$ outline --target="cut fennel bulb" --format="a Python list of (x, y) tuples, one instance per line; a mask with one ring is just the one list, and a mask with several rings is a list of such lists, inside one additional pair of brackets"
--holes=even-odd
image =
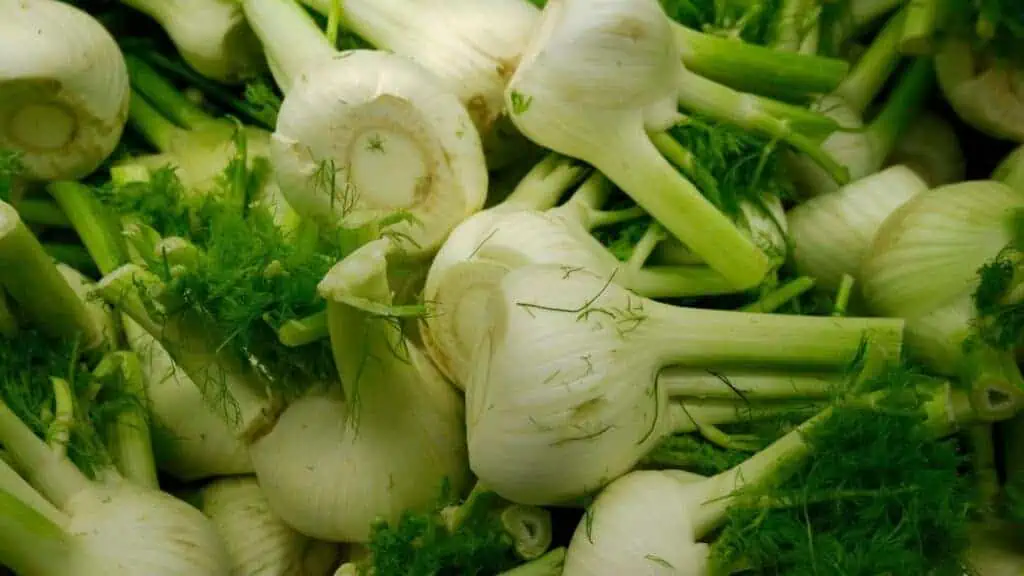
[[(866, 305), (874, 313), (907, 319), (907, 352), (935, 372), (963, 378), (976, 386), (1001, 386), (1011, 395), (1024, 386), (1010, 350), (1004, 350), (976, 332), (979, 320), (973, 296), (981, 281), (979, 270), (997, 259), (1015, 238), (1018, 215), (1024, 207), (1024, 194), (994, 181), (970, 181), (941, 187), (916, 195), (886, 219), (880, 228), (863, 262), (859, 275), (860, 284)], [(1016, 290), (1011, 288), (1009, 296), (1015, 297)]]
[(844, 180), (843, 172), (807, 138), (793, 131), (789, 122), (774, 117), (757, 98), (730, 90), (685, 70), (667, 17), (655, 0), (569, 0), (548, 4), (514, 75), (506, 88), (505, 101), (514, 123), (528, 137), (541, 145), (592, 164), (739, 290), (757, 285), (771, 269), (771, 261), (670, 164), (653, 144), (647, 131), (663, 131), (679, 119), (678, 106), (784, 140), (821, 160), (836, 178)]
[(230, 575), (235, 576), (327, 576), (331, 573), (341, 553), (337, 544), (318, 541), (303, 535), (288, 526), (272, 511), (255, 478), (250, 476), (237, 476), (214, 480), (199, 490), (200, 508), (213, 522), (224, 542), (232, 563)]
[(0, 5), (0, 38), (7, 43), (0, 61), (0, 149), (18, 152), (27, 177), (40, 180), (79, 179), (93, 172), (115, 149), (125, 125), (129, 100), (129, 82), (122, 54), (115, 40), (100, 23), (80, 9), (56, 0), (4, 0)]
[(237, 83), (256, 76), (266, 68), (266, 63), (258, 40), (246, 22), (240, 3), (236, 0), (121, 0), (121, 2), (146, 14), (156, 20), (166, 32), (186, 63), (202, 75), (222, 83)]
[(890, 319), (822, 318), (704, 310), (671, 306), (637, 296), (614, 284), (613, 278), (561, 266), (537, 265), (512, 270), (491, 290), (467, 388), (467, 425), (471, 468), (483, 483), (508, 500), (537, 505), (565, 503), (596, 490), (633, 467), (662, 437), (693, 424), (684, 405), (675, 397), (687, 395), (685, 387), (669, 388), (656, 378), (662, 369), (674, 365), (723, 370), (731, 366), (839, 370), (855, 358), (865, 338), (875, 341), (887, 357), (898, 357), (902, 342), (903, 321)]
[(464, 388), (469, 373), (472, 350), (480, 335), (477, 330), (486, 315), (486, 294), (509, 270), (532, 264), (557, 264), (570, 268), (590, 271), (601, 276), (613, 275), (617, 284), (648, 297), (693, 296), (729, 293), (733, 287), (719, 274), (703, 265), (630, 267), (616, 258), (590, 234), (591, 228), (636, 214), (636, 210), (609, 212), (599, 210), (610, 192), (610, 183), (596, 172), (561, 206), (543, 211), (533, 209), (529, 191), (521, 188), (502, 203), (467, 219), (453, 231), (432, 263), (423, 292), (424, 300), (431, 303), (432, 311), (423, 321), (423, 341), (433, 360), (458, 387)]
[(940, 87), (947, 100), (962, 120), (981, 131), (995, 137), (1024, 143), (1024, 104), (1020, 96), (1024, 82), (1024, 74), (1018, 65), (1006, 59), (992, 55), (980, 53), (973, 49), (969, 40), (952, 36), (943, 43), (935, 57), (935, 66)]
[(790, 210), (787, 215), (793, 249), (792, 257), (799, 274), (814, 277), (817, 287), (829, 292), (837, 290), (844, 275), (856, 275), (880, 227), (887, 217), (916, 195), (927, 190), (928, 186), (915, 172), (904, 166), (895, 166), (855, 181), (833, 192), (814, 197)]
[(286, 94), (271, 143), (271, 157), (283, 194), (298, 212), (329, 230), (340, 225), (363, 225), (387, 216), (400, 216), (386, 228), (400, 241), (398, 247), (413, 259), (434, 254), (453, 227), (483, 206), (487, 191), (488, 175), (480, 138), (467, 111), (456, 96), (430, 72), (407, 58), (383, 52), (360, 50), (337, 53), (305, 11), (292, 0), (244, 0), (247, 17), (267, 51), (275, 77)]

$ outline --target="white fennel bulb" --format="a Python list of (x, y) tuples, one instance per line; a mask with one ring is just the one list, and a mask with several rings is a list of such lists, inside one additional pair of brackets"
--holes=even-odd
[(423, 67), (400, 55), (366, 50), (337, 53), (302, 8), (292, 0), (244, 0), (245, 13), (268, 53), (275, 77), (285, 93), (271, 145), (271, 156), (283, 194), (299, 213), (329, 229), (340, 224), (361, 224), (399, 213), (408, 215), (387, 227), (401, 240), (400, 249), (412, 258), (434, 254), (455, 224), (482, 208), (487, 194), (488, 175), (480, 138), (465, 107), (445, 85)]
[(904, 165), (913, 170), (926, 181), (929, 187), (934, 187), (964, 181), (966, 172), (966, 160), (957, 135), (951, 124), (935, 113), (923, 112), (911, 123), (896, 143), (885, 162), (887, 166)]
[(561, 206), (544, 211), (532, 209), (530, 200), (516, 191), (503, 203), (468, 218), (453, 231), (433, 261), (423, 291), (424, 300), (431, 303), (432, 311), (424, 320), (423, 340), (434, 361), (457, 386), (465, 387), (472, 351), (480, 336), (478, 327), (486, 317), (486, 295), (508, 270), (532, 264), (554, 264), (591, 271), (602, 276), (614, 275), (616, 283), (648, 297), (693, 296), (729, 293), (732, 287), (721, 275), (705, 266), (663, 266), (631, 267), (620, 261), (589, 233), (600, 224), (616, 222), (622, 216), (638, 216), (637, 210), (604, 212), (599, 209), (610, 192), (610, 183), (596, 172)]
[(406, 509), (424, 509), (434, 503), (446, 479), (454, 491), (461, 491), (468, 483), (463, 412), (460, 398), (423, 353), (405, 338), (399, 325), (383, 317), (392, 301), (387, 276), (388, 240), (379, 240), (366, 245), (337, 264), (322, 281), (319, 290), (328, 303), (328, 324), (343, 391), (336, 387), (298, 399), (284, 411), (272, 429), (252, 445), (251, 452), (258, 479), (273, 510), (300, 532), (329, 541), (367, 542), (374, 520), (397, 521)]
[(866, 337), (874, 339), (886, 354), (897, 356), (901, 347), (903, 321), (890, 319), (828, 318), (716, 311), (671, 306), (642, 298), (614, 284), (611, 278), (560, 266), (534, 266), (513, 269), (490, 292), (486, 326), (481, 330), (466, 391), (470, 466), (482, 483), (510, 501), (539, 505), (565, 503), (597, 489), (631, 469), (660, 439), (684, 426), (694, 427), (685, 404), (678, 400), (686, 395), (686, 387), (659, 384), (658, 372), (670, 366), (697, 367), (715, 371), (737, 368), (836, 370), (846, 366), (856, 355)]
[[(527, 143), (509, 122), (504, 112), (503, 89), (518, 63), (520, 54), (537, 24), (539, 11), (527, 2), (518, 0), (345, 0), (340, 17), (344, 26), (377, 48), (409, 58), (436, 76), (467, 108), (481, 136), (489, 165), (499, 167), (522, 155)], [(322, 15), (328, 15), (332, 9), (332, 0), (302, 0)]]
[[(728, 511), (745, 487), (783, 481), (806, 460), (813, 457), (816, 447), (808, 439), (808, 434), (827, 424), (833, 410), (829, 407), (735, 467), (709, 477), (678, 471), (632, 471), (608, 485), (590, 505), (575, 531), (566, 554), (564, 576), (618, 576), (624, 574), (642, 574), (654, 576), (710, 576), (709, 547), (704, 541), (727, 520)], [(966, 396), (945, 384), (926, 390), (920, 409), (924, 426), (936, 437), (945, 436), (989, 416), (972, 408)], [(864, 399), (870, 404), (872, 395)]]
[(4, 405), (0, 402), (0, 438), (15, 464), (40, 496), (29, 498), (17, 498), (29, 488), (23, 484), (11, 486), (11, 478), (6, 479), (0, 490), (0, 560), (24, 576), (54, 576), (72, 574), (87, 576), (118, 574), (129, 576), (179, 576), (183, 574), (221, 576), (228, 573), (229, 561), (223, 544), (213, 525), (201, 512), (163, 492), (129, 482), (112, 470), (104, 470), (97, 481), (90, 480), (65, 456), (44, 443)]
[(232, 564), (230, 574), (237, 576), (327, 576), (331, 573), (340, 556), (340, 549), (337, 544), (318, 541), (301, 534), (283, 522), (270, 508), (255, 478), (250, 476), (239, 476), (214, 480), (199, 490), (200, 509), (210, 518), (223, 539)]
[[(821, 145), (825, 152), (848, 170), (851, 182), (879, 171), (901, 136), (917, 115), (929, 94), (934, 82), (934, 73), (931, 59), (917, 59), (911, 62), (898, 80), (895, 87), (872, 119), (867, 120), (864, 115), (900, 62), (899, 44), (902, 34), (904, 18), (902, 12), (892, 17), (857, 62), (849, 74), (835, 91), (815, 102), (814, 108), (834, 118), (843, 128), (830, 135)], [(805, 156), (792, 156), (789, 163), (795, 184), (802, 195), (810, 197), (834, 191), (843, 185)]]
[(239, 0), (121, 0), (122, 3), (150, 16), (165, 30), (185, 62), (202, 75), (222, 83), (237, 83), (256, 76), (267, 67), (258, 39), (248, 26)]
[(975, 128), (993, 137), (1024, 143), (1024, 102), (1021, 97), (1024, 87), (1024, 72), (1010, 59), (976, 51), (967, 40), (953, 36), (947, 39), (940, 47), (935, 56), (935, 64), (939, 85), (946, 99), (961, 119)]
[(390, 309), (392, 296), (387, 279), (385, 255), (392, 249), (387, 239), (369, 243), (336, 265), (319, 286), (328, 303), (327, 320), (341, 383), (329, 382), (310, 385), (308, 393), (281, 406), (278, 398), (268, 397), (266, 376), (257, 368), (219, 350), (221, 338), (190, 313), (152, 315), (151, 310), (161, 310), (161, 280), (135, 265), (126, 265), (100, 280), (99, 295), (119, 308), (160, 341), (178, 365), (201, 387), (209, 386), (229, 403), (214, 410), (248, 446), (253, 472), (272, 510), (288, 525), (303, 534), (330, 542), (367, 542), (375, 520), (397, 521), (404, 510), (426, 508), (434, 504), (446, 479), (454, 490), (461, 490), (468, 480), (462, 403), (458, 395), (422, 352), (405, 339), (400, 323), (381, 318)]
[[(979, 287), (981, 267), (996, 260), (1016, 237), (1016, 220), (1024, 205), (1024, 194), (995, 181), (970, 181), (936, 188), (917, 195), (891, 214), (880, 228), (861, 266), (859, 284), (868, 309), (877, 314), (907, 319), (907, 349), (909, 354), (938, 373), (960, 377), (976, 385), (1000, 385), (1011, 391), (1022, 387), (1022, 379), (1010, 352), (989, 344), (986, 338), (977, 338), (978, 313), (972, 296)], [(966, 339), (973, 340), (973, 345), (965, 346)]]
[(190, 481), (214, 476), (244, 474), (252, 471), (247, 448), (204, 398), (202, 392), (183, 370), (177, 366), (162, 345), (130, 317), (122, 318), (126, 342), (139, 358), (145, 381), (153, 432), (154, 454), (158, 468), (181, 480)]
[(894, 166), (851, 183), (835, 191), (812, 198), (790, 210), (787, 215), (792, 246), (792, 259), (799, 274), (815, 278), (816, 286), (831, 293), (837, 289), (844, 275), (856, 275), (859, 271), (862, 260), (870, 248), (878, 230), (888, 216), (916, 195), (927, 190), (928, 186), (915, 172), (904, 166)]
[(513, 122), (530, 139), (560, 153), (583, 160), (597, 168), (737, 289), (755, 287), (771, 269), (771, 260), (662, 156), (647, 133), (666, 129), (679, 119), (678, 107), (778, 138), (820, 160), (838, 180), (844, 178), (843, 171), (810, 140), (794, 131), (790, 123), (771, 114), (759, 99), (711, 82), (684, 68), (671, 25), (656, 0), (564, 0), (548, 3), (504, 95)]
[(93, 172), (115, 149), (126, 123), (129, 100), (129, 82), (122, 54), (115, 40), (100, 23), (80, 9), (55, 0), (3, 0), (0, 4), (0, 35), (10, 46), (0, 58), (0, 148), (19, 153), (28, 178), (43, 180), (79, 179)]

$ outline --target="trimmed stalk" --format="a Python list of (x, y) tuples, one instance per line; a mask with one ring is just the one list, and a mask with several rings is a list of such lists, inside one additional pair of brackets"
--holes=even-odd
[(94, 369), (93, 374), (98, 380), (119, 389), (136, 404), (121, 409), (107, 431), (107, 443), (111, 458), (121, 475), (127, 480), (141, 487), (159, 491), (159, 484), (153, 452), (148, 415), (148, 402), (139, 358), (132, 352), (118, 351), (107, 355)]
[(47, 190), (67, 217), (102, 275), (109, 273), (127, 261), (126, 249), (112, 214), (104, 207), (87, 186), (76, 182), (62, 181), (49, 184)]
[(83, 346), (88, 349), (100, 346), (105, 340), (101, 325), (97, 325), (87, 306), (60, 273), (33, 234), (26, 228), (15, 209), (8, 204), (0, 202), (0, 270), (4, 271), (0, 281), (7, 293), (17, 303), (21, 313), (32, 320), (33, 324), (54, 337), (67, 338), (81, 337)]
[(714, 311), (670, 306), (642, 298), (593, 273), (554, 266), (533, 266), (511, 271), (490, 293), (487, 316), (477, 320), (478, 345), (466, 391), (470, 462), (475, 474), (498, 494), (518, 502), (541, 505), (566, 502), (597, 489), (634, 466), (657, 442), (673, 432), (673, 397), (658, 382), (657, 374), (665, 367), (680, 366), (724, 371), (733, 368), (840, 370), (855, 358), (866, 339), (876, 343), (885, 358), (897, 359), (901, 350), (903, 321), (886, 319), (824, 318)]

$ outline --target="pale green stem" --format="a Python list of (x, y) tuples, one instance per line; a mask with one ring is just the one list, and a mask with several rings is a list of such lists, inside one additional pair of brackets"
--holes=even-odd
[[(781, 104), (770, 111), (758, 97), (738, 92), (726, 86), (715, 83), (695, 74), (683, 71), (677, 89), (679, 105), (688, 110), (701, 113), (717, 120), (785, 142), (795, 149), (804, 153), (842, 185), (849, 180), (848, 170), (820, 147), (818, 139), (801, 134), (790, 119), (778, 116)], [(835, 123), (830, 119), (826, 122), (835, 129)]]
[(993, 172), (991, 178), (999, 181), (1013, 188), (1019, 192), (1024, 193), (1024, 144), (1016, 148), (1004, 158)]
[(969, 441), (971, 453), (971, 465), (978, 491), (981, 513), (985, 516), (991, 516), (995, 511), (1000, 490), (1000, 483), (996, 467), (996, 457), (993, 434), (993, 426), (989, 424), (977, 424), (969, 428), (966, 432)]
[(717, 426), (745, 423), (776, 418), (782, 416), (805, 418), (811, 416), (824, 407), (825, 403), (822, 399), (785, 398), (780, 400), (750, 402), (734, 398), (730, 400), (713, 400), (676, 399), (668, 408), (670, 427), (673, 434), (698, 433), (712, 441), (725, 436), (718, 431)]
[(838, 317), (846, 316), (848, 306), (852, 293), (855, 282), (854, 278), (848, 274), (843, 274), (840, 281), (831, 315)]
[(271, 425), (279, 409), (267, 393), (269, 386), (254, 368), (233, 355), (222, 351), (220, 345), (224, 340), (188, 310), (176, 311), (172, 314), (159, 311), (160, 306), (151, 296), (162, 293), (163, 287), (159, 278), (135, 265), (126, 265), (101, 280), (97, 287), (99, 295), (112, 305), (123, 311), (162, 344), (175, 361), (197, 385), (216, 413), (246, 442), (258, 437)]
[(543, 556), (535, 560), (528, 562), (510, 570), (498, 574), (497, 576), (560, 576), (563, 571), (566, 550), (563, 546), (550, 551)]
[(842, 373), (809, 373), (780, 371), (734, 370), (717, 371), (674, 366), (663, 370), (658, 374), (657, 381), (670, 397), (689, 398), (704, 400), (761, 401), (805, 399), (829, 399), (842, 389)]
[(83, 491), (90, 489), (90, 481), (67, 459), (54, 452), (43, 440), (38, 437), (4, 404), (0, 402), (0, 440), (11, 455), (16, 468), (21, 471), (28, 482), (37, 489), (39, 493), (59, 509), (64, 509), (72, 498)]
[(154, 147), (158, 150), (165, 153), (172, 153), (176, 151), (181, 141), (188, 136), (188, 131), (176, 125), (163, 115), (142, 96), (137, 92), (133, 90), (129, 106), (129, 121), (132, 127), (136, 130)]
[(629, 269), (638, 270), (642, 268), (660, 243), (665, 240), (667, 236), (663, 227), (654, 220), (647, 227), (643, 235), (633, 248), (630, 258), (626, 264)]
[(588, 166), (574, 159), (552, 152), (534, 166), (500, 205), (505, 208), (518, 209), (545, 210), (555, 206), (563, 195), (583, 180), (592, 169)]
[(902, 35), (899, 49), (905, 54), (920, 56), (931, 54), (935, 49), (934, 37), (939, 21), (940, 3), (946, 0), (909, 0), (906, 11), (906, 18), (902, 30)]
[(794, 300), (814, 287), (815, 283), (814, 279), (809, 277), (800, 277), (786, 283), (764, 295), (756, 301), (741, 308), (739, 310), (743, 312), (766, 313), (773, 312), (788, 303)]
[(14, 497), (54, 524), (61, 525), (66, 521), (65, 515), (41, 495), (13, 469), (9, 463), (0, 458), (0, 491), (8, 494)]
[(68, 570), (73, 568), (69, 562), (72, 555), (72, 547), (67, 534), (60, 525), (42, 515), (10, 493), (0, 489), (0, 563), (23, 575), (42, 575), (69, 574)]
[(6, 291), (0, 285), (0, 336), (8, 338), (13, 338), (17, 335), (19, 328), (17, 320), (8, 304)]
[[(442, 510), (441, 514), (447, 530), (452, 533), (458, 530), (466, 521), (481, 498), (494, 493), (478, 480), (467, 496), (460, 504), (447, 507)], [(495, 494), (493, 497), (498, 498)]]
[[(807, 435), (826, 423), (834, 413), (834, 408), (827, 408), (737, 466), (703, 481), (701, 488), (704, 496), (701, 501), (700, 509), (695, 514), (695, 539), (701, 539), (720, 525), (726, 518), (727, 513), (738, 493), (746, 486), (780, 482), (812, 454), (812, 447), (807, 440)], [(923, 410), (926, 417), (925, 424), (936, 437), (942, 437), (954, 432), (962, 425), (974, 424), (977, 417), (968, 399), (963, 395), (946, 387), (927, 401)], [(870, 396), (864, 400), (871, 407), (874, 396)]]
[(917, 58), (903, 74), (878, 114), (865, 129), (868, 137), (872, 142), (871, 148), (876, 157), (876, 163), (879, 167), (889, 155), (902, 135), (921, 111), (935, 83), (935, 79), (932, 61), (930, 58)]
[(721, 198), (717, 181), (711, 173), (706, 170), (694, 154), (683, 146), (667, 132), (650, 134), (651, 140), (662, 155), (685, 175), (692, 180), (705, 196), (716, 206), (721, 206)]
[(104, 340), (103, 328), (96, 323), (87, 306), (67, 283), (34, 235), (26, 228), (15, 209), (8, 204), (0, 202), (0, 269), (3, 273), (0, 282), (14, 301), (18, 303), (19, 311), (37, 327), (53, 337), (62, 338), (81, 337), (85, 348), (90, 349), (101, 344)]
[(674, 31), (683, 56), (683, 64), (689, 69), (707, 78), (744, 91), (788, 97), (805, 94), (828, 93), (835, 89), (846, 75), (849, 66), (845, 61), (819, 56), (782, 52), (766, 47), (743, 43), (698, 32), (673, 22)]
[(298, 4), (292, 0), (241, 0), (249, 24), (263, 45), (273, 75), (283, 93), (287, 94), (310, 65), (328, 60), (338, 53), (308, 13)]
[(847, 76), (833, 94), (839, 97), (853, 110), (862, 116), (870, 104), (878, 95), (896, 68), (901, 58), (899, 43), (905, 14), (901, 12), (893, 16), (874, 39)]
[(51, 201), (35, 198), (27, 198), (16, 203), (16, 207), (23, 221), (30, 224), (48, 227), (63, 228), (67, 228), (71, 227), (71, 222), (58, 205)]
[(328, 41), (331, 45), (336, 47), (341, 26), (342, 6), (341, 0), (331, 0), (331, 3), (325, 28), (325, 34)]
[(775, 18), (772, 34), (771, 47), (777, 50), (787, 52), (801, 52), (801, 46), (805, 44), (809, 36), (817, 32), (816, 27), (819, 9), (816, 0), (783, 0)]
[(137, 356), (133, 352), (119, 351), (107, 355), (94, 371), (94, 376), (101, 381), (109, 381), (133, 400), (134, 404), (123, 407), (109, 426), (107, 433), (108, 450), (115, 466), (123, 477), (137, 486), (159, 490), (159, 485), (152, 447), (147, 411), (147, 401), (144, 376)]
[(70, 383), (61, 378), (51, 377), (51, 383), (54, 394), (54, 417), (49, 426), (48, 438), (50, 447), (56, 455), (62, 458), (66, 457), (67, 447), (70, 441), (71, 428), (75, 419), (74, 398)]
[(113, 214), (96, 197), (88, 187), (77, 182), (63, 181), (50, 183), (47, 190), (70, 220), (73, 227), (101, 273), (106, 275), (127, 261), (126, 248)]
[(277, 332), (280, 343), (288, 347), (300, 347), (328, 337), (327, 311), (321, 311), (300, 319), (288, 320), (281, 325)]
[(183, 94), (172, 84), (141, 58), (131, 54), (126, 54), (125, 58), (133, 90), (140, 94), (163, 115), (184, 127), (190, 129), (201, 129), (219, 126), (223, 123), (211, 116)]

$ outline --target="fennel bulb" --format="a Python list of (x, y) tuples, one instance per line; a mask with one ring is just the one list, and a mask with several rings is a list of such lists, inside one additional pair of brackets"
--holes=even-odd
[[(193, 574), (198, 575), (223, 576), (229, 569), (228, 555), (214, 527), (199, 511), (159, 490), (136, 484), (112, 469), (102, 470), (96, 480), (90, 480), (59, 450), (55, 450), (34, 434), (4, 403), (0, 403), (0, 438), (18, 470), (23, 473), (28, 483), (9, 473), (0, 484), (0, 559), (20, 574), (28, 576), (55, 576), (69, 574), (104, 576), (115, 574), (146, 576)], [(142, 432), (136, 427), (122, 429), (120, 442), (131, 442), (127, 436), (137, 436)], [(148, 444), (138, 448), (148, 451)]]
[(272, 511), (255, 479), (249, 475), (214, 480), (199, 490), (200, 509), (210, 518), (223, 539), (232, 564), (230, 574), (237, 576), (326, 576), (331, 573), (340, 555), (339, 545), (314, 540), (299, 533), (283, 523)]
[(257, 75), (266, 68), (265, 60), (258, 40), (246, 22), (240, 3), (236, 0), (119, 0), (124, 4), (146, 14), (158, 22), (168, 35), (185, 62), (202, 75), (222, 83), (238, 83)]
[[(375, 47), (411, 59), (438, 78), (466, 106), (481, 137), (490, 168), (500, 167), (521, 156), (527, 150), (528, 143), (512, 126), (504, 112), (503, 90), (518, 62), (521, 50), (527, 43), (537, 23), (539, 11), (527, 2), (518, 0), (345, 0), (341, 12), (342, 25)], [(304, 3), (325, 16), (332, 12), (332, 0), (303, 0)]]
[(0, 150), (18, 151), (25, 177), (38, 180), (79, 179), (93, 172), (115, 149), (125, 125), (129, 100), (129, 81), (121, 52), (114, 39), (101, 24), (80, 9), (55, 0), (3, 0), (0, 4), (0, 37), (10, 43), (0, 61), (0, 136)]
[[(364, 246), (334, 266), (321, 283), (319, 290), (328, 303), (328, 321), (332, 347), (344, 393), (336, 387), (297, 400), (284, 411), (272, 429), (252, 444), (251, 451), (257, 478), (273, 510), (300, 532), (329, 541), (367, 542), (372, 524), (379, 519), (395, 523), (405, 510), (429, 508), (445, 480), (458, 492), (468, 483), (462, 401), (424, 354), (403, 336), (400, 326), (383, 315), (391, 305), (386, 256), (391, 242), (379, 239)], [(282, 466), (282, 458), (291, 459), (290, 465)]]
[(394, 54), (364, 50), (337, 53), (302, 8), (292, 0), (244, 0), (247, 17), (267, 51), (273, 73), (285, 95), (271, 143), (271, 156), (282, 192), (298, 213), (328, 229), (343, 225), (360, 225), (398, 214), (406, 216), (386, 227), (400, 241), (397, 246), (413, 259), (434, 254), (453, 227), (483, 206), (487, 191), (488, 174), (479, 136), (467, 111), (443, 83), (418, 64)]
[(491, 290), (467, 386), (467, 424), (470, 466), (481, 482), (503, 497), (516, 502), (539, 505), (565, 503), (599, 488), (631, 469), (662, 438), (693, 423), (679, 397), (686, 395), (685, 385), (675, 389), (660, 384), (657, 375), (664, 368), (675, 365), (717, 370), (733, 367), (799, 367), (803, 369), (839, 370), (853, 360), (866, 337), (876, 341), (886, 356), (897, 357), (902, 343), (902, 321), (889, 319), (821, 318), (703, 310), (671, 306), (639, 297), (614, 284), (613, 278), (559, 266), (527, 266), (511, 271)]
[[(762, 528), (756, 525), (731, 525), (715, 537), (725, 540), (726, 558), (715, 555), (706, 542), (729, 518), (728, 513), (736, 504), (752, 508), (751, 515), (761, 512), (768, 516), (772, 507), (813, 506), (817, 501), (809, 502), (785, 489), (775, 493), (771, 487), (788, 479), (819, 452), (830, 448), (822, 439), (830, 437), (833, 414), (839, 418), (840, 431), (852, 415), (862, 419), (887, 417), (888, 393), (906, 401), (905, 389), (885, 389), (848, 401), (868, 414), (856, 414), (842, 404), (825, 410), (741, 463), (709, 477), (678, 471), (634, 471), (613, 482), (597, 496), (576, 529), (567, 552), (564, 576), (615, 576), (621, 574), (700, 576), (730, 572), (718, 564), (736, 561), (727, 554), (742, 555), (744, 550), (729, 550), (736, 533)], [(915, 391), (914, 413), (920, 411), (920, 421), (910, 419), (900, 426), (924, 426), (923, 430), (905, 437), (906, 450), (924, 439), (941, 438), (986, 416), (971, 407), (967, 396), (944, 384)], [(764, 545), (765, 551), (792, 543), (781, 540)], [(843, 557), (844, 551), (822, 551), (823, 556)], [(918, 534), (901, 535), (914, 547)], [(835, 496), (825, 492), (808, 498), (824, 497), (827, 501)], [(779, 536), (758, 534), (752, 538)], [(876, 406), (881, 414), (872, 414)], [(842, 573), (844, 567), (833, 566)]]
[(904, 165), (913, 170), (932, 187), (955, 183), (965, 180), (966, 160), (957, 135), (953, 128), (946, 120), (932, 112), (924, 112), (917, 116), (898, 140), (884, 163), (888, 166)]
[[(975, 329), (985, 325), (972, 297), (983, 281), (978, 272), (986, 265), (997, 261), (1016, 236), (1017, 215), (1024, 207), (1024, 194), (995, 181), (970, 181), (941, 187), (916, 195), (886, 219), (876, 234), (872, 245), (865, 257), (859, 274), (860, 286), (866, 304), (873, 313), (907, 319), (907, 353), (937, 373), (964, 378), (966, 382), (981, 386), (1001, 386), (1011, 395), (1024, 388), (1024, 382), (1009, 350), (1001, 349), (1013, 343), (995, 342)], [(1008, 297), (1015, 298), (1016, 291), (1011, 285)], [(1016, 259), (1010, 261), (1017, 270)]]
[(610, 183), (596, 172), (577, 189), (570, 200), (558, 207), (542, 211), (533, 208), (548, 204), (547, 199), (530, 198), (531, 192), (524, 186), (499, 205), (472, 216), (455, 228), (433, 261), (423, 290), (423, 299), (431, 303), (432, 311), (423, 321), (421, 334), (426, 348), (437, 365), (458, 387), (464, 388), (469, 375), (472, 351), (480, 335), (475, 329), (486, 315), (486, 294), (509, 270), (532, 264), (558, 264), (569, 268), (587, 270), (602, 276), (614, 275), (617, 283), (642, 295), (651, 297), (690, 296), (729, 293), (733, 289), (722, 276), (704, 266), (669, 266), (631, 267), (620, 261), (589, 233), (598, 224), (616, 221), (625, 212), (628, 217), (632, 211), (604, 212), (599, 209), (610, 192)]
[(790, 210), (787, 215), (790, 228), (793, 261), (799, 274), (814, 277), (817, 287), (832, 293), (837, 289), (844, 275), (856, 275), (879, 229), (887, 217), (916, 195), (928, 190), (928, 185), (912, 170), (903, 166), (894, 166), (855, 181), (833, 192), (814, 197)]
[(939, 85), (948, 102), (962, 120), (979, 130), (994, 137), (1020, 142), (1024, 142), (1024, 104), (1020, 96), (1024, 82), (1024, 75), (1017, 64), (1009, 59), (976, 51), (971, 45), (969, 40), (950, 36), (940, 47), (934, 58)]
[[(792, 130), (789, 122), (773, 116), (757, 98), (722, 87), (684, 69), (668, 18), (655, 0), (564, 0), (547, 4), (536, 31), (506, 89), (505, 100), (514, 123), (530, 139), (562, 154), (581, 159), (597, 168), (737, 289), (745, 289), (757, 285), (771, 269), (771, 261), (670, 164), (654, 146), (647, 131), (664, 131), (679, 119), (678, 106), (778, 138), (822, 160), (826, 166), (835, 167), (813, 142)], [(843, 180), (841, 168), (829, 171)]]
[(217, 415), (203, 396), (202, 392), (183, 370), (176, 365), (162, 345), (130, 317), (123, 317), (123, 323), (126, 342), (139, 358), (145, 379), (150, 415), (153, 421), (154, 451), (157, 467), (181, 480), (188, 481), (215, 476), (251, 473), (252, 469), (247, 449), (222, 418)]

